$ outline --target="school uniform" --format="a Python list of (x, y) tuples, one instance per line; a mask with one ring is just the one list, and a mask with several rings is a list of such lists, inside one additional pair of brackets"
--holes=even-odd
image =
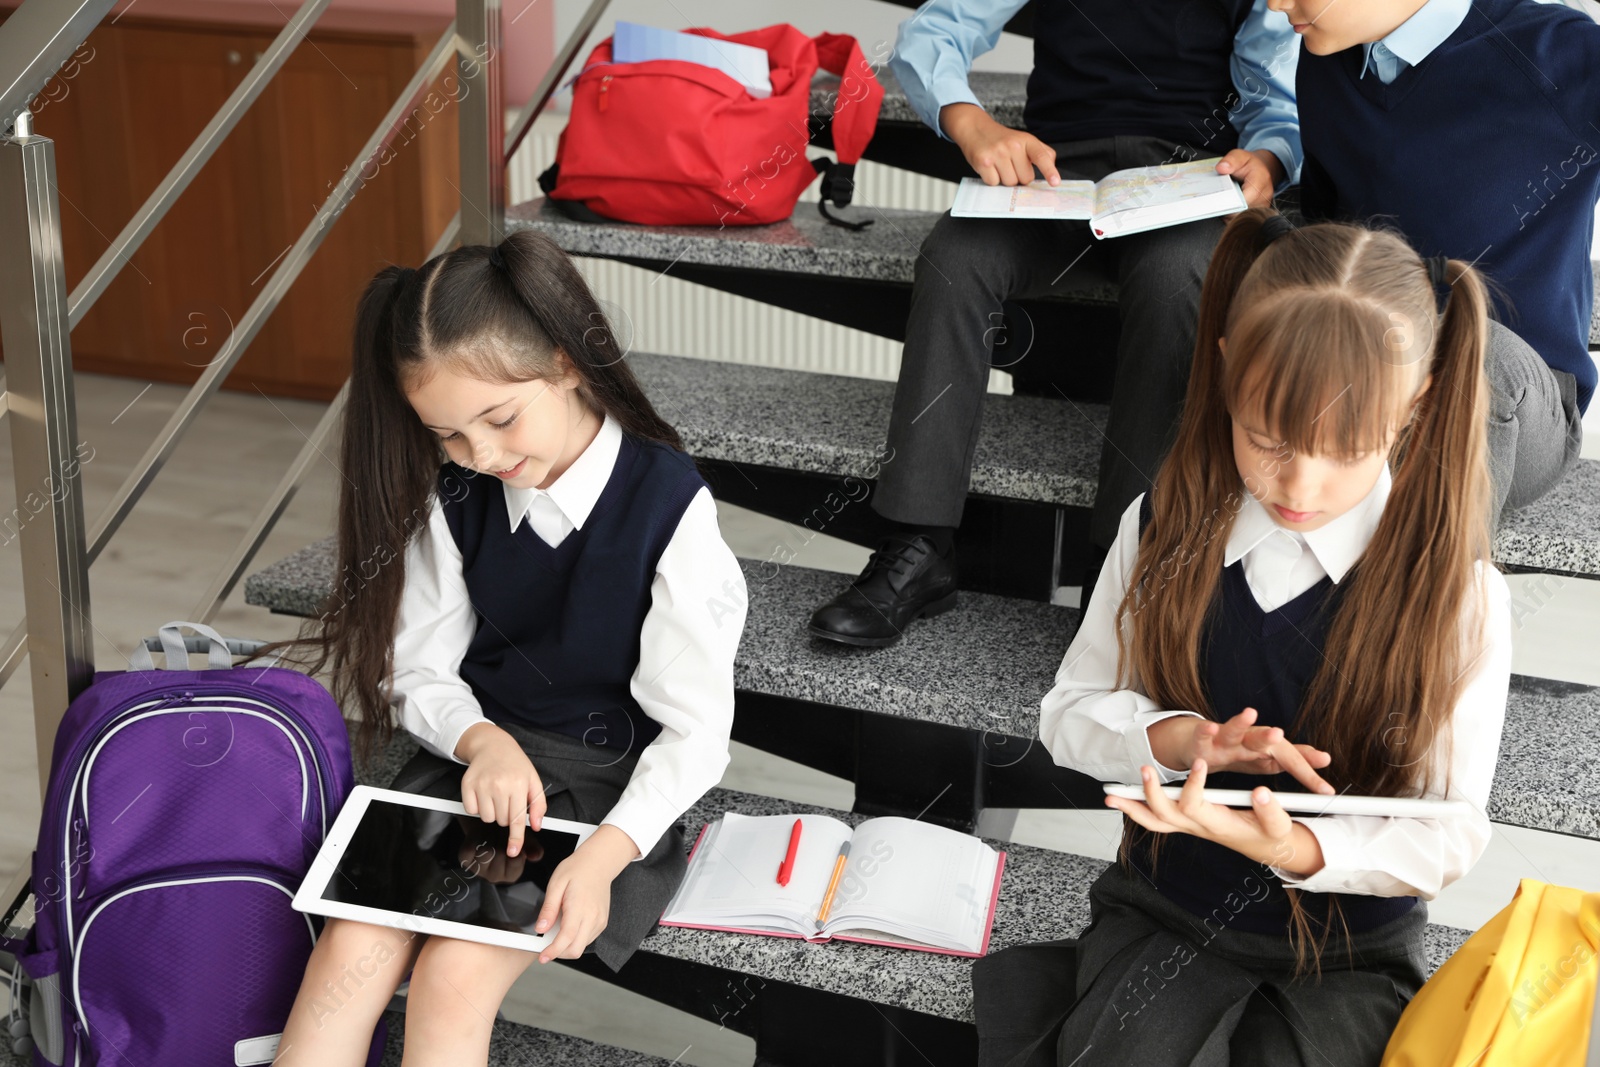
[(1324, 56), (1302, 55), (1296, 85), (1306, 152), (1301, 199), (1307, 219), (1383, 220), (1397, 227), (1424, 256), (1443, 255), (1473, 263), (1489, 277), (1496, 315), (1486, 361), (1491, 393), (1488, 442), (1494, 489), (1494, 515), (1529, 504), (1557, 484), (1580, 459), (1583, 415), (1596, 388), (1596, 368), (1588, 350), (1594, 292), (1591, 261), (1596, 202), (1600, 197), (1600, 23), (1564, 6), (1515, 0), (1431, 0), (1383, 40)]
[(548, 489), (520, 489), (448, 462), (442, 467), (427, 523), (407, 546), (406, 579), (395, 640), (392, 702), (421, 747), (390, 787), (458, 801), (466, 762), (454, 754), (461, 735), (476, 722), (492, 721), (518, 739), (546, 788), (548, 816), (615, 825), (634, 841), (642, 855), (613, 882), (609, 925), (590, 948), (615, 970), (653, 927), (686, 869), (680, 816), (719, 780), (726, 765), (733, 710), (733, 663), (745, 617), (746, 587), (737, 560), (720, 536), (714, 501), (688, 455), (627, 433), (608, 415), (593, 442)]
[[(1081, 358), (1068, 338), (1029, 338), (1000, 329), (1004, 301), (1069, 292), (1087, 276), (1117, 281), (1121, 327), (1113, 395), (1090, 535), (1097, 545), (1109, 545), (1126, 503), (1146, 488), (1170, 443), (1188, 381), (1201, 283), (1225, 220), (1207, 220), (1101, 241), (1080, 221), (951, 218), (940, 217), (917, 256), (904, 353), (886, 438), (895, 459), (883, 467), (871, 504), (877, 514), (896, 523), (955, 527), (962, 517), (990, 366)], [(1284, 15), (1268, 11), (1264, 0), (1106, 2), (1033, 0), (1034, 65), (1028, 80), (1023, 126), (1054, 150), (1061, 178), (1097, 180), (1115, 170), (1221, 155), (1236, 147), (1275, 152), (1292, 181), (1301, 165), (1293, 86), (1298, 43)], [(938, 113), (947, 103), (978, 103), (966, 80), (974, 57), (994, 47), (1007, 20), (1024, 6), (1024, 0), (929, 0), (901, 25), (890, 67), (918, 116), (943, 139)]]
[[(1425, 796), (1467, 800), (1472, 813), (1445, 819), (1397, 819), (1360, 816), (1295, 816), (1316, 835), (1325, 863), (1314, 875), (1298, 876), (1188, 834), (1145, 835), (1126, 866), (1113, 863), (1090, 889), (1091, 924), (1077, 940), (1008, 950), (979, 963), (973, 975), (983, 1064), (1094, 1064), (1145, 1062), (1179, 1065), (1274, 1064), (1376, 1064), (1399, 1013), (1425, 978), (1425, 901), (1466, 872), (1481, 855), (1492, 833), (1485, 811), (1496, 762), (1510, 676), (1509, 590), (1498, 570), (1479, 564), (1485, 611), (1463, 618), (1464, 641), (1481, 619), (1484, 634), (1446, 733), (1430, 749), (1433, 777)], [(1289, 728), (1322, 658), (1322, 647), (1346, 577), (1373, 535), (1392, 486), (1387, 469), (1361, 503), (1316, 531), (1285, 531), (1245, 489), (1224, 549), (1225, 569), (1202, 635), (1202, 674), (1219, 720), (1255, 706), (1259, 724)], [(1124, 515), (1101, 581), (1041, 708), (1041, 738), (1055, 761), (1106, 781), (1138, 783), (1140, 766), (1153, 766), (1163, 784), (1185, 779), (1188, 772), (1160, 766), (1150, 750), (1147, 728), (1161, 719), (1196, 711), (1159, 708), (1138, 683), (1118, 685), (1115, 616), (1147, 517), (1141, 496)], [(1322, 977), (1294, 978), (1285, 886), (1296, 887), (1317, 931), (1336, 899), (1352, 934), (1346, 941), (1337, 920), (1321, 957)], [(1306, 791), (1292, 776), (1214, 773), (1207, 787)]]

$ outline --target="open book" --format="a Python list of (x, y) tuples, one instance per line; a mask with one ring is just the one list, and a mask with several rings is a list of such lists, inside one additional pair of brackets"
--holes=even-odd
[(1044, 179), (1017, 186), (987, 185), (975, 177), (962, 178), (951, 212), (954, 217), (1087, 219), (1096, 238), (1114, 237), (1247, 210), (1241, 186), (1231, 176), (1218, 174), (1214, 169), (1221, 157), (1116, 171), (1096, 182), (1065, 179), (1052, 188)]
[[(730, 813), (705, 827), (691, 854), (686, 877), (661, 918), (661, 924), (800, 938), (816, 942), (838, 939), (978, 957), (986, 953), (1005, 856), (976, 837), (898, 816), (868, 819), (855, 828), (830, 817), (815, 814), (751, 817)], [(787, 887), (776, 881), (797, 817), (803, 825)], [(842, 848), (848, 844), (848, 854), (825, 923), (816, 923)]]

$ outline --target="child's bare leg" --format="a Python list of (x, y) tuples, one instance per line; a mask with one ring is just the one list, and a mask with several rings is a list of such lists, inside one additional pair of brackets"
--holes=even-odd
[(273, 1063), (277, 1067), (361, 1067), (366, 1063), (373, 1033), (380, 1016), (421, 951), (427, 935), (345, 919), (329, 918), (312, 952)]
[(538, 956), (533, 952), (443, 937), (429, 937), (417, 960), (408, 991), (403, 1067), (456, 1067), (486, 1063), (493, 1020), (510, 986)]

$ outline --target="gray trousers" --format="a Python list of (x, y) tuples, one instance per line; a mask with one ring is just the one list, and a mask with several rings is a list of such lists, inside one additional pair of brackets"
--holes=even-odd
[[(917, 263), (904, 352), (888, 432), (893, 459), (882, 468), (871, 507), (886, 520), (923, 525), (959, 525), (968, 488), (991, 361), (1002, 368), (1020, 360), (1069, 360), (1080, 357), (1069, 338), (1045, 338), (1024, 356), (1005, 351), (1000, 307), (1005, 300), (1045, 296), (1084, 287), (1086, 279), (1118, 283), (1121, 330), (1110, 418), (1102, 458), (1091, 535), (1096, 544), (1110, 546), (1124, 508), (1148, 486), (1176, 431), (1191, 364), (1202, 281), (1225, 220), (1214, 219), (1106, 240), (1096, 240), (1082, 221), (953, 218), (946, 213), (923, 243)], [(1053, 144), (1061, 177), (1096, 180), (1115, 170), (1173, 160), (1174, 144), (1154, 137), (1117, 137)], [(1071, 405), (1062, 404), (1062, 419), (1080, 418)]]
[(1582, 443), (1582, 419), (1576, 403), (1576, 379), (1569, 373), (1552, 369), (1520, 336), (1498, 322), (1491, 322), (1485, 366), (1490, 385), (1490, 412), (1487, 438), (1492, 482), (1492, 528), (1497, 528), (1503, 512), (1528, 505), (1553, 488), (1579, 461)]

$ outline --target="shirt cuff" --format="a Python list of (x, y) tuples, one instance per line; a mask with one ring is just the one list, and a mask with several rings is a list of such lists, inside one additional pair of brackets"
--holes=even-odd
[(640, 860), (650, 853), (668, 828), (679, 818), (677, 814), (662, 811), (665, 806), (645, 798), (623, 796), (602, 821), (602, 825), (609, 824), (615, 826), (631, 839), (640, 852), (633, 862)]
[(1254, 139), (1248, 144), (1240, 144), (1248, 151), (1270, 150), (1278, 159), (1284, 170), (1285, 178), (1274, 189), (1275, 194), (1281, 192), (1298, 181), (1299, 177), (1297, 161), (1299, 154), (1294, 147), (1285, 137), (1269, 135)]
[(932, 117), (934, 121), (933, 128), (940, 138), (954, 143), (950, 137), (943, 131), (941, 120), (942, 110), (944, 106), (955, 103), (970, 103), (982, 109), (982, 105), (964, 81), (957, 87), (951, 85), (948, 96), (936, 99)]
[(1197, 713), (1182, 710), (1145, 712), (1135, 714), (1133, 721), (1124, 729), (1124, 737), (1127, 745), (1130, 762), (1135, 769), (1148, 765), (1156, 769), (1162, 785), (1188, 778), (1189, 771), (1168, 768), (1158, 762), (1154, 756), (1147, 733), (1148, 727), (1159, 721), (1176, 716), (1185, 715), (1201, 718)]
[(1302, 876), (1276, 866), (1268, 866), (1284, 885), (1309, 892), (1347, 891), (1350, 874), (1360, 862), (1359, 851), (1345, 829), (1332, 819), (1313, 818), (1292, 820), (1308, 829), (1316, 839), (1322, 852), (1323, 866), (1314, 874)]
[[(461, 737), (469, 728), (481, 722), (491, 721), (479, 711), (462, 709), (461, 713), (450, 718), (442, 727), (437, 739), (437, 755), (462, 765), (467, 765), (469, 761), (456, 757), (455, 750)], [(418, 737), (419, 743), (425, 743)]]

